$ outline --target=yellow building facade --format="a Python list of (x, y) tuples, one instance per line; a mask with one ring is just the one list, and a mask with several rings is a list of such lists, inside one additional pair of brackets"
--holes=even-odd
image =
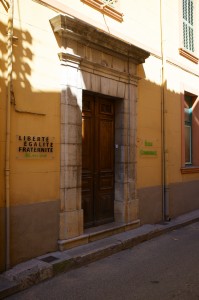
[(2, 0), (0, 4), (1, 59), (0, 140), (0, 271), (5, 270), (20, 262), (58, 249), (62, 250), (89, 242), (89, 230), (100, 232), (100, 228), (126, 230), (148, 223), (158, 223), (199, 208), (198, 194), (199, 190), (199, 157), (198, 153), (199, 125), (198, 97), (199, 93), (199, 76), (197, 38), (198, 2), (193, 0), (178, 0), (174, 1), (156, 0), (111, 1), (105, 0), (47, 0), (43, 1), (21, 0), (6, 1)]

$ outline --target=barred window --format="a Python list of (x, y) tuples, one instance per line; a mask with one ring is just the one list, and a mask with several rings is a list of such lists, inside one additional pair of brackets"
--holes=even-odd
[(119, 0), (103, 0), (103, 1), (105, 4), (110, 5), (114, 7), (115, 5), (118, 1)]
[(123, 15), (119, 10), (119, 0), (79, 0), (81, 1), (86, 4), (87, 4), (95, 9), (96, 9), (102, 13), (120, 22), (124, 21), (123, 20)]

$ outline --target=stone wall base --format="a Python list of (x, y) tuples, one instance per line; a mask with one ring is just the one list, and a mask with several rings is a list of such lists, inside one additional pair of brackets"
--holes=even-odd
[(65, 211), (60, 213), (60, 233), (59, 238), (60, 240), (72, 238), (83, 234), (83, 210), (81, 209), (79, 210), (69, 211)]

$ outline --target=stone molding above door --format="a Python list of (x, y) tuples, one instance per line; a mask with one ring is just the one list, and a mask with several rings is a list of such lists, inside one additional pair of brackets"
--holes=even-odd
[[(73, 49), (72, 53), (80, 56), (85, 59), (88, 53), (83, 52), (84, 50), (82, 46), (80, 49), (76, 48), (71, 48), (69, 41), (75, 41), (79, 43), (86, 48), (90, 48), (95, 49), (99, 51), (122, 59), (123, 60), (127, 60), (137, 65), (145, 62), (145, 59), (149, 57), (149, 52), (122, 40), (89, 24), (79, 19), (65, 15), (58, 15), (50, 20), (54, 33), (58, 33), (62, 40), (62, 48), (65, 48), (67, 53), (71, 53), (66, 50)], [(75, 45), (78, 46), (78, 44)]]

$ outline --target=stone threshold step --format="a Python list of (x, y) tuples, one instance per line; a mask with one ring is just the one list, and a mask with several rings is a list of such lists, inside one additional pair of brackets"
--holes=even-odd
[(138, 228), (140, 225), (140, 221), (139, 219), (129, 223), (124, 223), (114, 222), (96, 227), (90, 228), (85, 230), (84, 234), (80, 236), (73, 238), (64, 240), (60, 240), (58, 241), (59, 249), (60, 251), (64, 251), (75, 247), (83, 245), (102, 239), (106, 238), (119, 233), (126, 232), (126, 231)]

